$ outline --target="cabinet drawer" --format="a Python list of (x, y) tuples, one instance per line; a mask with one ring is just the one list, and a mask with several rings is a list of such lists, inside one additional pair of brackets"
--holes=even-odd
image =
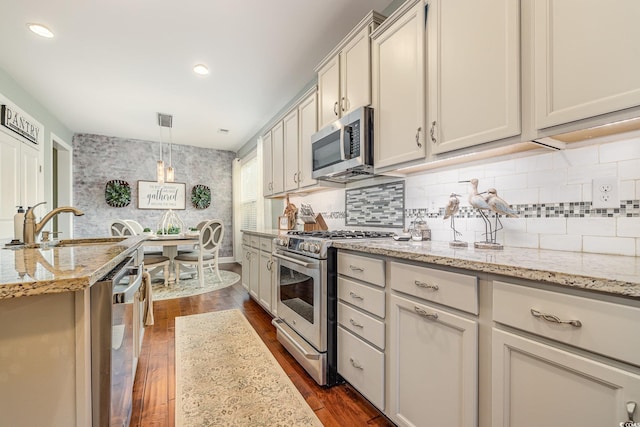
[(250, 237), (248, 234), (244, 233), (242, 235), (242, 245), (245, 246), (250, 246)]
[(381, 349), (385, 349), (385, 325), (383, 321), (378, 320), (347, 305), (342, 302), (338, 302), (338, 321), (340, 325), (370, 342)]
[(384, 261), (380, 259), (365, 257), (348, 253), (338, 252), (338, 273), (342, 275), (348, 276), (374, 284), (383, 287), (385, 286), (385, 280)]
[(260, 240), (260, 250), (268, 252), (272, 252), (272, 245), (273, 239), (270, 237), (261, 237)]
[[(568, 344), (640, 366), (640, 340), (636, 339), (640, 325), (640, 309), (598, 300), (526, 287), (498, 281), (493, 281), (493, 321), (517, 328)], [(555, 322), (555, 320), (565, 321), (574, 321), (573, 324)]]
[(365, 285), (348, 279), (343, 277), (339, 277), (337, 286), (338, 288), (338, 296), (340, 300), (347, 302), (371, 313), (379, 317), (384, 318), (385, 314), (385, 294), (383, 289)]
[(259, 248), (260, 244), (260, 237), (256, 235), (249, 235), (250, 242), (250, 246), (254, 248)]
[(478, 314), (478, 303), (477, 278), (473, 276), (396, 262), (390, 262), (390, 285), (392, 289), (398, 291), (474, 314)]
[(351, 334), (341, 327), (338, 327), (338, 359), (337, 363), (338, 373), (372, 403), (381, 410), (384, 410), (384, 354), (370, 345)]

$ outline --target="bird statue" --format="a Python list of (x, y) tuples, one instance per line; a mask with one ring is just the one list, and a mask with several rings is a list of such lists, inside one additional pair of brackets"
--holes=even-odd
[(469, 204), (473, 207), (477, 209), (481, 216), (485, 224), (485, 239), (487, 243), (494, 242), (492, 226), (490, 221), (487, 216), (484, 212), (484, 210), (489, 210), (491, 209), (489, 205), (485, 199), (478, 191), (478, 179), (474, 178), (468, 181), (471, 183), (471, 190), (468, 197)]
[(495, 222), (493, 232), (492, 240), (495, 244), (497, 230), (498, 231), (503, 228), (503, 226), (499, 218), (499, 215), (504, 215), (511, 218), (518, 218), (518, 212), (510, 207), (510, 206), (505, 200), (498, 196), (496, 188), (490, 188), (486, 191), (487, 195), (485, 199), (490, 208), (495, 214)]
[(459, 203), (460, 203), (458, 198), (460, 195), (455, 193), (451, 193), (448, 203), (445, 209), (444, 221), (450, 217), (450, 227), (453, 231), (453, 243), (465, 243), (465, 247), (467, 242), (462, 242), (458, 240), (458, 237), (463, 235), (455, 229), (455, 215), (459, 209)]

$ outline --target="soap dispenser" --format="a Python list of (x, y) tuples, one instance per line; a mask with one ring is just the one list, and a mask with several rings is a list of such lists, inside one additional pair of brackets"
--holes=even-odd
[(18, 210), (14, 217), (14, 240), (18, 242), (23, 242), (24, 224), (25, 211), (22, 206), (17, 206)]

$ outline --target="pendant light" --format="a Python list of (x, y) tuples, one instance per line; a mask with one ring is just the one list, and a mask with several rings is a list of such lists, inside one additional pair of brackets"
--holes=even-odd
[(171, 132), (172, 126), (172, 115), (158, 113), (158, 124), (160, 127), (161, 134), (160, 143), (160, 160), (158, 160), (156, 172), (157, 176), (157, 181), (160, 185), (165, 182), (165, 164), (162, 157), (162, 128), (165, 127), (169, 128), (169, 165), (166, 169), (166, 182), (174, 182), (175, 178), (175, 170), (172, 166), (172, 136)]

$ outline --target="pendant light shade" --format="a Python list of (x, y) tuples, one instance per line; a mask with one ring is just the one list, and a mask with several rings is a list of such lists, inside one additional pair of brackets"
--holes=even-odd
[(163, 184), (165, 180), (164, 177), (164, 164), (163, 160), (158, 160), (157, 163), (156, 173), (157, 175), (157, 181), (159, 184)]
[(166, 182), (174, 182), (175, 178), (174, 168), (171, 166), (170, 166), (166, 168)]

